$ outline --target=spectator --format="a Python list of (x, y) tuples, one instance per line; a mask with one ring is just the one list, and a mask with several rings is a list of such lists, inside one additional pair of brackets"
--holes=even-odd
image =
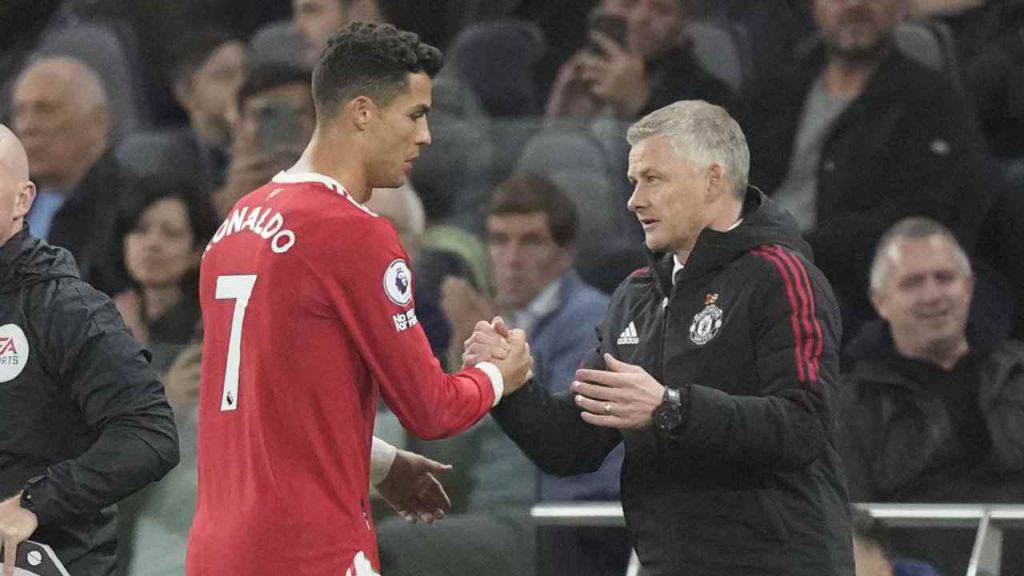
[[(159, 133), (149, 139), (158, 141), (159, 149), (146, 151), (153, 156), (143, 160), (156, 165), (153, 171), (176, 170), (180, 173), (192, 175), (197, 173), (203, 189), (209, 191), (223, 185), (229, 161), (229, 149), (238, 115), (237, 102), (238, 91), (245, 78), (248, 58), (246, 44), (222, 29), (206, 28), (184, 34), (173, 47), (171, 80), (175, 99), (188, 115), (188, 128)], [(137, 156), (141, 142), (131, 141), (123, 144), (121, 148)]]
[(150, 178), (139, 183), (135, 194), (122, 207), (116, 220), (115, 235), (124, 252), (120, 260), (131, 286), (113, 298), (126, 324), (136, 337), (154, 353), (153, 366), (162, 371), (168, 367), (179, 350), (194, 339), (199, 318), (198, 285), (198, 265), (202, 251), (218, 224), (206, 197), (191, 183), (170, 181), (165, 178)]
[(292, 0), (293, 16), (294, 24), (304, 41), (304, 49), (307, 62), (312, 69), (327, 46), (329, 39), (350, 21), (380, 22), (383, 20), (378, 0)]
[(965, 101), (945, 76), (908, 60), (893, 45), (893, 29), (904, 17), (905, 0), (850, 1), (816, 0), (812, 9), (824, 43), (803, 60), (795, 72), (755, 83), (745, 97), (743, 122), (750, 137), (753, 169), (751, 183), (761, 187), (794, 216), (814, 250), (815, 260), (834, 285), (843, 313), (844, 332), (848, 335), (872, 313), (865, 296), (871, 250), (885, 229), (902, 218), (920, 213), (945, 223), (961, 235), (967, 249), (972, 248), (984, 208), (983, 141)]
[(561, 67), (548, 100), (547, 117), (591, 118), (597, 115), (610, 114), (620, 118), (631, 119), (679, 100), (700, 99), (725, 106), (732, 99), (728, 88), (700, 68), (693, 55), (687, 33), (690, 17), (688, 0), (604, 0), (597, 9), (596, 15), (624, 18), (626, 22), (625, 42), (621, 42), (596, 29), (590, 32), (591, 45), (582, 48)]
[[(556, 391), (566, 391), (584, 354), (597, 342), (592, 327), (601, 320), (608, 297), (582, 283), (572, 270), (577, 221), (572, 201), (550, 181), (533, 177), (513, 177), (498, 186), (491, 200), (487, 220), (489, 260), (495, 273), (496, 300), (490, 301), (464, 280), (449, 279), (444, 285), (443, 307), (453, 326), (451, 366), (461, 365), (462, 342), (471, 334), (476, 323), (502, 313), (512, 326), (526, 330), (537, 376)], [(541, 475), (489, 419), (440, 447), (432, 446), (435, 458), (443, 456), (456, 464), (454, 473), (468, 476), (463, 482), (472, 488), (465, 503), (439, 525), (425, 531), (393, 521), (380, 525), (384, 573), (399, 576), (403, 574), (465, 574), (526, 575), (534, 573), (534, 534), (526, 512), (538, 498), (554, 500), (604, 500), (617, 498), (621, 451), (611, 456), (599, 472), (568, 480)], [(574, 530), (556, 534), (558, 551), (556, 573), (593, 575), (623, 572), (629, 549), (622, 531), (579, 534)]]
[(432, 351), (445, 368), (459, 366), (461, 361), (450, 363), (447, 357), (452, 330), (441, 306), (441, 283), (448, 277), (463, 278), (478, 290), (486, 290), (487, 286), (477, 281), (470, 266), (458, 252), (423, 244), (426, 228), (426, 215), (423, 204), (416, 192), (408, 184), (398, 189), (377, 189), (365, 205), (379, 215), (387, 218), (395, 228), (412, 259), (412, 268), (415, 272), (414, 299), (416, 303), (417, 317), (430, 343)]
[(42, 58), (30, 64), (16, 80), (13, 95), (14, 130), (24, 142), (31, 163), (30, 170), (39, 188), (36, 202), (27, 219), (34, 234), (70, 251), (76, 260), (83, 279), (101, 291), (111, 294), (123, 288), (125, 279), (108, 274), (106, 259), (115, 251), (112, 242), (113, 219), (127, 179), (110, 150), (110, 114), (104, 88), (97, 75), (82, 62), (66, 57)]
[(29, 178), (29, 160), (14, 134), (0, 125), (0, 221), (5, 226), (0, 235), (0, 341), (4, 342), (0, 367), (0, 536), (5, 548), (5, 574), (14, 574), (13, 560), (18, 544), (29, 538), (50, 545), (69, 572), (78, 576), (104, 576), (115, 573), (116, 503), (164, 475), (178, 463), (178, 446), (172, 413), (145, 351), (129, 334), (110, 300), (80, 280), (70, 253), (32, 236), (23, 224), (37, 190)]
[(267, 182), (278, 172), (293, 164), (301, 154), (305, 144), (312, 135), (315, 124), (315, 112), (310, 91), (310, 73), (298, 68), (275, 65), (254, 68), (238, 92), (239, 119), (232, 146), (231, 161), (224, 186), (215, 192), (212, 199), (218, 216), (224, 217), (238, 199)]
[[(887, 322), (887, 329), (865, 333), (850, 350), (857, 357), (854, 369), (846, 375), (840, 405), (840, 445), (853, 501), (890, 502), (1020, 502), (1024, 497), (1024, 343), (994, 339), (989, 329), (968, 330), (968, 313), (974, 282), (968, 257), (948, 229), (929, 219), (913, 218), (900, 221), (882, 237), (871, 268), (871, 299), (880, 316)], [(971, 545), (941, 533), (927, 538), (933, 548), (947, 551), (944, 557), (933, 557), (943, 573), (963, 572)], [(949, 546), (936, 546), (934, 542), (950, 542)]]
[(273, 64), (293, 66), (312, 71), (328, 44), (328, 39), (350, 21), (385, 22), (379, 0), (291, 0), (292, 18), (272, 23), (264, 27), (253, 36), (252, 41), (255, 60), (261, 64)]

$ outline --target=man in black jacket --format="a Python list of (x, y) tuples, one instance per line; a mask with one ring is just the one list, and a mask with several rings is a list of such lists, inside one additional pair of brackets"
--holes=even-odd
[(813, 249), (816, 263), (833, 283), (842, 309), (844, 326), (850, 336), (858, 323), (874, 316), (866, 296), (868, 270), (873, 249), (883, 232), (901, 217), (926, 215), (951, 227), (970, 252), (991, 199), (985, 182), (984, 143), (966, 99), (942, 73), (925, 68), (900, 53), (893, 40), (894, 29), (904, 17), (908, 0), (814, 0), (814, 17), (823, 41), (801, 61), (795, 71), (768, 77), (748, 88), (739, 117), (748, 134), (752, 158), (751, 181), (793, 214)]
[(161, 385), (142, 347), (130, 336), (111, 300), (80, 280), (71, 254), (30, 235), (23, 222), (35, 196), (35, 186), (28, 179), (28, 160), (19, 140), (0, 124), (0, 498), (0, 535), (4, 549), (4, 576), (12, 576), (17, 545), (29, 537), (52, 547), (72, 575), (79, 576), (104, 576), (115, 573), (116, 502), (161, 477), (177, 464), (179, 456), (175, 425)]
[[(691, 575), (852, 575), (853, 569), (845, 482), (833, 438), (832, 403), (838, 379), (837, 347), (841, 329), (834, 298), (825, 277), (812, 265), (792, 219), (747, 183), (749, 156), (742, 130), (724, 110), (701, 101), (683, 101), (653, 112), (630, 128), (630, 180), (636, 185), (627, 205), (642, 223), (652, 265), (635, 273), (616, 289), (599, 332), (599, 348), (576, 374), (575, 396), (552, 397), (534, 380), (508, 397), (492, 412), (507, 434), (546, 472), (563, 476), (593, 471), (616, 445), (624, 441), (626, 453), (620, 486), (627, 527), (646, 576)], [(467, 362), (504, 352), (502, 322), (480, 323), (466, 350)]]
[[(851, 497), (862, 502), (1020, 503), (1024, 498), (1024, 343), (1003, 338), (986, 325), (969, 322), (969, 310), (975, 284), (969, 259), (948, 229), (929, 219), (913, 218), (900, 221), (883, 236), (872, 265), (871, 300), (884, 321), (868, 325), (851, 344), (850, 352), (857, 364), (843, 377), (843, 390), (837, 403), (838, 444), (848, 476)], [(931, 561), (944, 574), (964, 573), (970, 556), (971, 536), (955, 531), (936, 529), (905, 534), (898, 542), (903, 553)], [(1020, 533), (1004, 535), (1016, 546), (1005, 546), (1004, 566), (1024, 566), (1024, 547), (1020, 547)]]

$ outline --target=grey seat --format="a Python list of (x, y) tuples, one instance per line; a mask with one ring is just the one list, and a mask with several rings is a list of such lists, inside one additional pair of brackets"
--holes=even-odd
[(516, 166), (516, 172), (533, 174), (550, 177), (568, 172), (599, 176), (607, 180), (609, 173), (609, 164), (600, 143), (591, 135), (586, 132), (554, 130), (548, 129), (533, 137), (524, 147)]
[(250, 56), (253, 66), (268, 65), (283, 65), (306, 69), (308, 65), (303, 48), (304, 41), (289, 19), (268, 24), (257, 31), (252, 37), (250, 43)]
[(693, 44), (693, 53), (698, 64), (712, 76), (722, 81), (736, 93), (742, 88), (746, 67), (744, 61), (741, 32), (736, 28), (710, 21), (700, 21), (691, 23), (690, 34)]

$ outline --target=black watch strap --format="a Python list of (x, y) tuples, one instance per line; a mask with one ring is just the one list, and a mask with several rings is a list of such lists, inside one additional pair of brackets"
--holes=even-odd
[(663, 432), (671, 434), (677, 431), (683, 423), (682, 396), (680, 390), (666, 386), (662, 402), (654, 411), (652, 415), (655, 426)]
[(28, 480), (23, 488), (19, 502), (20, 506), (25, 509), (30, 511), (35, 512), (35, 503), (33, 499), (33, 488), (38, 486), (47, 478), (43, 475), (39, 475)]

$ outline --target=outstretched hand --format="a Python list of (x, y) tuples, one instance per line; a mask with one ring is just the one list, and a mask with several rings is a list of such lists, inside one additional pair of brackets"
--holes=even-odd
[(418, 454), (399, 449), (387, 477), (375, 486), (383, 499), (400, 515), (408, 521), (415, 523), (419, 520), (430, 523), (440, 519), (451, 509), (451, 501), (435, 475), (451, 470), (451, 466), (434, 461)]
[(639, 366), (620, 361), (605, 352), (604, 359), (608, 370), (579, 369), (576, 373), (576, 380), (572, 384), (576, 402), (583, 410), (581, 418), (592, 425), (620, 429), (631, 429), (648, 427), (652, 422), (654, 409), (662, 403), (665, 387)]

